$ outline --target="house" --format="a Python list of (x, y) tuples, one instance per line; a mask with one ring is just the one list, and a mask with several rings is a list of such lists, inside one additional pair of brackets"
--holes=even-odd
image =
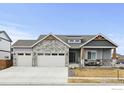
[(116, 60), (116, 52), (117, 44), (116, 44), (111, 40), (105, 36), (101, 34), (97, 35), (57, 35), (49, 34), (47, 35), (40, 35), (37, 40), (20, 40), (16, 41), (13, 45), (13, 64), (16, 66), (29, 66), (48, 67), (55, 67), (74, 66), (106, 66), (111, 67), (113, 62), (114, 64)]
[(5, 31), (0, 31), (0, 69), (5, 68), (9, 65), (10, 65), (10, 62), (9, 62), (11, 59), (11, 43), (12, 41)]

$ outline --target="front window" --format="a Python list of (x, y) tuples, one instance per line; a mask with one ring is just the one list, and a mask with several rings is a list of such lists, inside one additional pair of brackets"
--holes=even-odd
[(72, 39), (67, 41), (69, 42), (67, 43), (81, 43), (81, 40), (79, 39)]
[(87, 54), (87, 58), (92, 60), (96, 60), (97, 57), (95, 56), (97, 56), (97, 52), (95, 51), (88, 51)]

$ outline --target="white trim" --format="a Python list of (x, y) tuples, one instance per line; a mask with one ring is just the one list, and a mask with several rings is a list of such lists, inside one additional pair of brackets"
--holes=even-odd
[(31, 46), (32, 47), (42, 41), (46, 38), (51, 35), (57, 39), (61, 42), (68, 46), (68, 47), (72, 47), (66, 43), (56, 36), (52, 34), (49, 34), (47, 35), (43, 38), (38, 41)]
[(110, 42), (116, 46), (118, 46), (118, 45), (108, 38), (104, 35), (102, 34), (97, 34), (96, 36), (86, 42), (79, 47), (81, 47), (85, 45), (96, 38), (96, 37), (100, 35)]
[(117, 47), (111, 46), (83, 46), (83, 48), (115, 48)]
[(12, 48), (23, 48), (21, 47), (28, 48), (33, 48), (30, 46), (12, 46)]
[(86, 50), (86, 59), (88, 59), (88, 53), (89, 52), (95, 52), (96, 54), (96, 55), (95, 59), (89, 59), (90, 60), (96, 60), (97, 58), (97, 50)]

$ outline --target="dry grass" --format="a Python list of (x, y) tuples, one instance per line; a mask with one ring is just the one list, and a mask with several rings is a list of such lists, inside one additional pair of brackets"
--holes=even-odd
[[(82, 68), (84, 69), (76, 68), (78, 69), (74, 69), (74, 73), (75, 73), (74, 77), (95, 77), (104, 78), (102, 79), (78, 79), (72, 78), (74, 79), (68, 79), (68, 82), (71, 83), (124, 83), (124, 79), (123, 80), (119, 79), (118, 81), (118, 76), (120, 78), (124, 78), (124, 73), (124, 69), (110, 68)], [(114, 79), (103, 79), (108, 77), (111, 78), (116, 78)]]
[[(117, 77), (118, 73), (117, 75), (117, 69), (109, 69), (107, 68), (108, 69), (103, 68), (105, 69), (101, 68), (97, 69), (98, 68), (94, 69), (89, 69), (85, 68), (87, 69), (83, 68), (85, 69), (75, 69), (74, 72), (76, 77)], [(123, 70), (121, 73), (124, 72)]]
[(124, 80), (120, 80), (106, 79), (102, 79), (104, 80), (98, 79), (68, 79), (68, 82), (71, 83), (124, 83)]
[(124, 78), (124, 70), (120, 69), (119, 72), (119, 78)]

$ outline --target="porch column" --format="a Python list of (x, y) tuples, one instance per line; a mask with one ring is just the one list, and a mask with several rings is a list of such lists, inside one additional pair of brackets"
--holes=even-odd
[(36, 53), (32, 52), (32, 66), (35, 67), (35, 54)]
[(84, 48), (81, 47), (80, 54), (81, 66), (82, 67), (84, 67)]
[(116, 48), (113, 48), (112, 58), (113, 64), (114, 67), (117, 60), (116, 53)]
[(113, 49), (112, 59), (116, 59), (116, 48)]

